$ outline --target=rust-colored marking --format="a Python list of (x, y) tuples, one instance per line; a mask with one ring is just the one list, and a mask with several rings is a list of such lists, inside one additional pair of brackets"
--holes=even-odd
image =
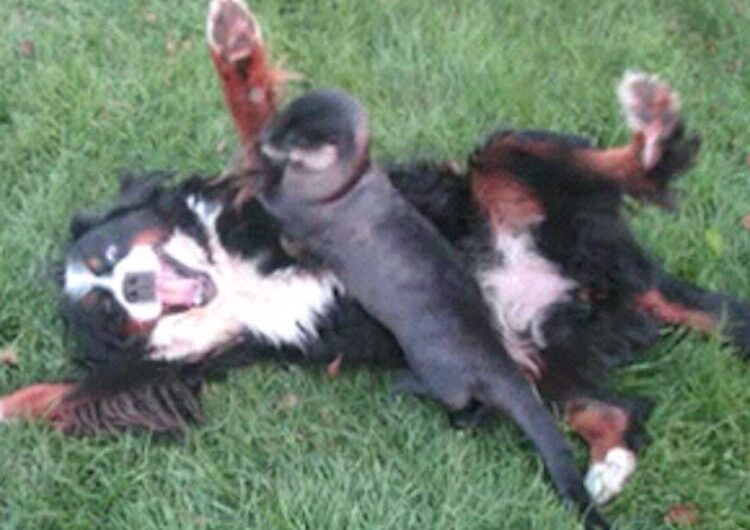
[(608, 149), (576, 149), (570, 152), (570, 160), (575, 165), (593, 176), (614, 182), (624, 191), (635, 196), (661, 192), (664, 184), (657, 179), (652, 178), (642, 163), (641, 154), (645, 145), (644, 133), (638, 132), (633, 134), (629, 144)]
[(209, 11), (209, 48), (214, 65), (221, 82), (226, 102), (243, 145), (248, 145), (252, 143), (275, 111), (285, 77), (283, 71), (273, 69), (269, 66), (266, 52), (261, 39), (260, 27), (246, 7), (238, 1), (214, 0)]
[(702, 332), (708, 332), (716, 328), (718, 323), (715, 317), (707, 313), (697, 310), (687, 308), (677, 303), (669, 301), (659, 289), (651, 289), (639, 295), (635, 298), (635, 302), (636, 306), (664, 322), (669, 324), (684, 325)]
[(120, 330), (120, 334), (122, 337), (143, 336), (148, 334), (153, 328), (155, 323), (152, 321), (148, 321), (144, 322), (131, 319), (128, 319)]
[(136, 234), (131, 241), (131, 246), (142, 245), (149, 246), (153, 246), (161, 242), (164, 237), (164, 232), (161, 228), (152, 227), (144, 230)]
[(516, 180), (512, 174), (498, 170), (490, 173), (473, 172), (472, 177), (472, 193), (480, 209), (489, 216), (493, 227), (516, 230), (521, 229), (544, 218), (544, 209), (531, 190)]
[(530, 141), (511, 133), (497, 136), (482, 150), (471, 159), (471, 183), (473, 196), (480, 210), (489, 217), (494, 228), (515, 230), (524, 228), (543, 219), (545, 213), (543, 207), (531, 189), (526, 186), (507, 168), (512, 161), (520, 156), (548, 156), (540, 142)]
[(645, 179), (645, 173), (638, 155), (643, 146), (643, 135), (638, 133), (633, 135), (631, 144), (607, 149), (592, 149), (586, 148), (576, 149), (571, 152), (571, 159), (574, 164), (587, 172), (597, 175), (626, 187), (653, 186), (651, 182)]
[(627, 410), (621, 407), (591, 399), (577, 398), (565, 402), (565, 419), (571, 429), (583, 438), (590, 447), (590, 463), (600, 462), (604, 460), (607, 453), (612, 449), (618, 447), (626, 448), (625, 436), (630, 426), (630, 416)]
[(82, 302), (88, 309), (92, 309), (98, 304), (100, 296), (100, 292), (97, 290), (92, 290), (83, 297)]
[(17, 418), (25, 420), (44, 419), (52, 419), (66, 398), (74, 388), (73, 384), (38, 384), (32, 385), (0, 398), (0, 414), (4, 419)]
[(85, 260), (86, 266), (95, 274), (100, 274), (103, 270), (104, 266), (102, 260), (96, 257), (90, 257)]
[(334, 379), (339, 375), (343, 359), (343, 355), (339, 355), (335, 359), (328, 364), (326, 370), (326, 374), (329, 378)]

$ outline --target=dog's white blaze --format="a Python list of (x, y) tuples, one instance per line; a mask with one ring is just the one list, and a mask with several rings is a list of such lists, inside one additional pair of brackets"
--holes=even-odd
[(160, 318), (149, 339), (153, 358), (169, 360), (194, 360), (249, 333), (276, 345), (288, 344), (302, 346), (317, 338), (317, 327), (320, 316), (326, 313), (335, 300), (340, 284), (332, 274), (303, 274), (299, 269), (291, 267), (266, 275), (259, 274), (257, 262), (229, 255), (219, 241), (215, 223), (222, 208), (216, 204), (192, 197), (187, 201), (206, 228), (212, 260), (210, 264), (204, 251), (193, 239), (177, 230), (163, 248), (164, 251), (187, 266), (210, 275), (217, 288), (217, 296), (206, 306)]
[(626, 483), (637, 467), (637, 456), (631, 451), (622, 447), (616, 447), (609, 450), (602, 461), (594, 463), (589, 469), (584, 480), (585, 486), (594, 501), (598, 504), (605, 504), (621, 493)]
[(495, 248), (503, 257), (501, 265), (490, 268), (481, 269), (475, 274), (484, 296), (495, 318), (495, 323), (501, 332), (509, 355), (522, 367), (528, 370), (536, 377), (540, 377), (542, 368), (539, 363), (538, 350), (546, 345), (541, 328), (547, 315), (548, 308), (555, 303), (569, 300), (571, 291), (577, 286), (575, 282), (562, 276), (556, 266), (538, 253), (531, 235), (527, 232), (500, 231), (496, 236)]

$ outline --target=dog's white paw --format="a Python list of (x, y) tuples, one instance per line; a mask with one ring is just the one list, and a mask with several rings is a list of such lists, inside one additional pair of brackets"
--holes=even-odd
[(600, 505), (605, 504), (621, 493), (626, 483), (637, 467), (637, 456), (631, 451), (621, 447), (615, 447), (606, 453), (604, 460), (595, 463), (589, 468), (584, 481), (586, 488), (594, 501)]

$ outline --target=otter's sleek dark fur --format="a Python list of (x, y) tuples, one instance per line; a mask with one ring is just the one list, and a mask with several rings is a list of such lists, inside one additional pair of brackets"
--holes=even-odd
[[(536, 446), (562, 498), (574, 502), (586, 516), (588, 526), (607, 526), (596, 510), (587, 511), (592, 504), (565, 438), (506, 351), (493, 325), (478, 287), (459, 260), (458, 254), (430, 223), (393, 187), (385, 173), (369, 161), (365, 112), (346, 94), (334, 91), (314, 91), (296, 100), (277, 116), (265, 132), (261, 149), (268, 154), (269, 177), (259, 196), (271, 214), (280, 221), (283, 233), (297, 239), (339, 277), (349, 294), (396, 336), (413, 376), (412, 387), (445, 405), (450, 411), (459, 411), (476, 402), (508, 414)], [(326, 157), (323, 162), (307, 162), (317, 156)], [(302, 151), (295, 161), (295, 149)]]

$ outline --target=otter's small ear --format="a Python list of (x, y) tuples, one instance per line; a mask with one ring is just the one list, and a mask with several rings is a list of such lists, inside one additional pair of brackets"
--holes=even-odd
[(338, 161), (338, 150), (336, 146), (332, 144), (325, 144), (311, 149), (296, 148), (291, 150), (289, 154), (289, 159), (293, 162), (297, 162), (301, 163), (310, 170), (319, 171), (330, 168)]

